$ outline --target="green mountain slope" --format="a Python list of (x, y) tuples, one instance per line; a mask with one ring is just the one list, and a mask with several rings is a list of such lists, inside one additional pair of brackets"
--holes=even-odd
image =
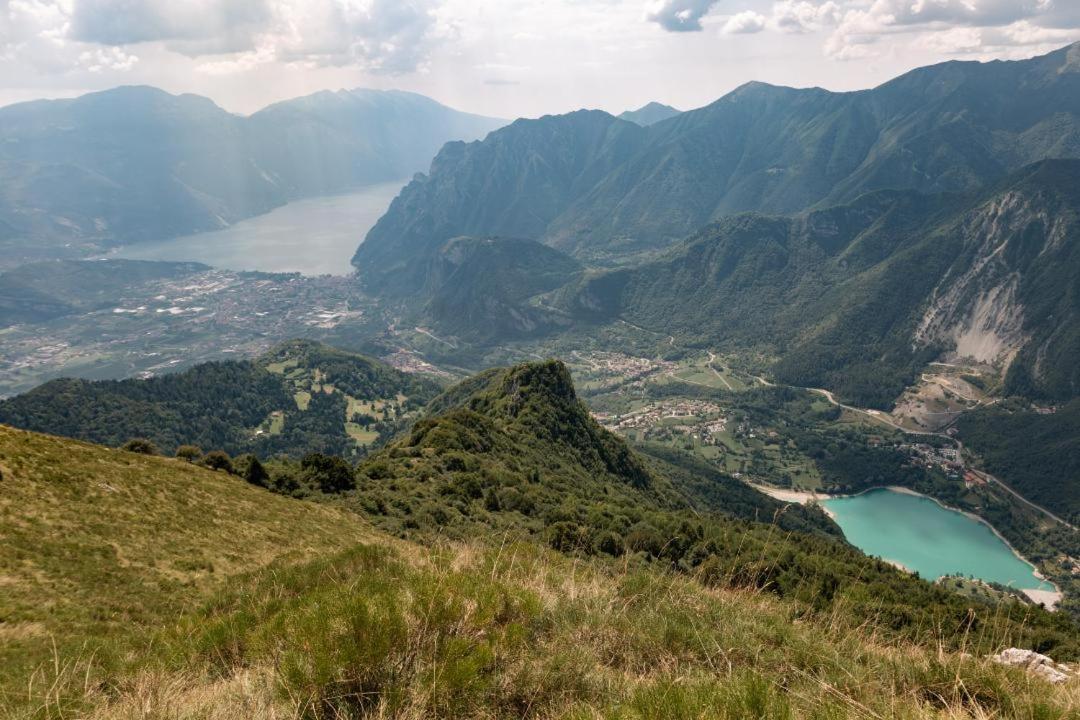
[(870, 194), (852, 204), (788, 219), (741, 214), (710, 225), (657, 260), (592, 276), (560, 292), (562, 305), (578, 316), (606, 321), (619, 317), (653, 330), (678, 333), (687, 343), (767, 348), (780, 356), (775, 373), (789, 384), (832, 388), (860, 403), (887, 408), (925, 362), (944, 351), (1009, 368), (1008, 387), (1016, 392), (1060, 398), (1074, 397), (1080, 387), (1075, 372), (1077, 309), (1072, 299), (1080, 286), (1076, 207), (1080, 207), (1080, 161), (1049, 161), (1024, 169), (975, 196), (885, 192)]
[(819, 89), (799, 90), (751, 83), (709, 105), (640, 129), (598, 112), (519, 121), (479, 143), (449, 145), (436, 159), (429, 173), (412, 182), (371, 232), (353, 261), (374, 288), (381, 274), (456, 235), (506, 235), (539, 240), (579, 257), (615, 258), (632, 249), (664, 247), (722, 216), (745, 211), (788, 214), (852, 201), (869, 190), (908, 189), (931, 193), (975, 191), (1038, 159), (1080, 157), (1080, 44), (1041, 57), (1017, 62), (951, 62), (919, 69), (871, 90), (838, 94)]
[(1075, 400), (1058, 408), (1052, 413), (1040, 413), (1022, 406), (992, 407), (965, 414), (958, 422), (961, 440), (982, 458), (986, 468), (1028, 499), (1053, 510), (1075, 525), (1080, 524), (1080, 488), (1077, 481), (1080, 476), (1080, 402)]
[(489, 135), (483, 142), (447, 144), (435, 158), (428, 175), (418, 175), (397, 197), (386, 214), (375, 225), (352, 259), (368, 288), (381, 293), (404, 294), (422, 286), (427, 263), (446, 241), (457, 236), (498, 237), (540, 239), (548, 225), (569, 203), (623, 161), (644, 139), (645, 129), (598, 111), (580, 111), (562, 116), (546, 116), (538, 120), (519, 120)]
[(208, 362), (182, 372), (143, 380), (95, 381), (68, 379), (54, 380), (22, 395), (0, 402), (0, 422), (31, 430), (42, 431), (117, 446), (133, 438), (146, 438), (170, 454), (180, 445), (194, 444), (205, 450), (221, 449), (231, 454), (253, 452), (265, 456), (281, 453), (299, 456), (311, 452), (352, 455), (391, 436), (402, 421), (439, 391), (437, 384), (402, 373), (380, 362), (308, 341), (292, 341), (278, 347), (255, 361)]
[(446, 243), (431, 261), (421, 297), (425, 299), (421, 315), (437, 324), (441, 329), (470, 340), (485, 340), (534, 335), (547, 329), (557, 327), (566, 321), (530, 300), (565, 285), (582, 269), (578, 263), (562, 253), (533, 241), (495, 238), (455, 238)]
[[(592, 550), (607, 541), (620, 548), (637, 541), (651, 543), (664, 532), (680, 532), (680, 513), (716, 513), (728, 518), (774, 522), (782, 529), (836, 537), (838, 530), (819, 509), (786, 505), (757, 492), (729, 476), (674, 458), (642, 455), (595, 422), (577, 396), (568, 369), (559, 361), (547, 361), (485, 371), (455, 386), (433, 400), (411, 431), (359, 464), (354, 499), (379, 522), (393, 531), (439, 528), (440, 532), (459, 535), (490, 527), (534, 533), (567, 532), (566, 542)], [(650, 511), (661, 529), (650, 525)]]
[[(721, 717), (942, 717), (1068, 718), (1077, 706), (1074, 686), (1054, 687), (983, 658), (1007, 646), (1037, 647), (1064, 661), (1077, 653), (1075, 629), (1066, 616), (1008, 602), (994, 606), (960, 596), (863, 556), (828, 533), (822, 514), (800, 507), (769, 515), (770, 524), (750, 521), (728, 499), (723, 477), (700, 477), (701, 493), (597, 426), (578, 401), (565, 366), (548, 362), (488, 371), (443, 394), (411, 432), (356, 468), (356, 490), (326, 499), (367, 512), (373, 523), (420, 541), (399, 541), (341, 510), (269, 494), (229, 476), (182, 463), (0, 428), (0, 549), (6, 592), (0, 604), (6, 663), (0, 664), (0, 708), (7, 717), (91, 717), (104, 720), (143, 716), (332, 718), (361, 716), (510, 718), (526, 716)], [(799, 530), (784, 524), (797, 518), (820, 525)], [(761, 495), (762, 509), (779, 504)]]
[[(524, 533), (542, 538), (555, 549), (591, 557), (638, 556), (664, 567), (691, 575), (705, 573), (754, 586), (786, 598), (800, 600), (827, 614), (837, 607), (898, 636), (926, 639), (925, 629), (953, 623), (968, 611), (964, 600), (945, 589), (900, 572), (886, 563), (869, 559), (843, 542), (819, 508), (780, 504), (725, 475), (676, 456), (643, 456), (594, 422), (576, 396), (568, 371), (556, 360), (487, 371), (447, 391), (409, 433), (364, 460), (356, 469), (355, 486), (343, 498), (369, 514), (374, 523), (396, 534), (419, 539), (434, 533), (458, 539), (480, 534)], [(1065, 623), (1052, 633), (1065, 648), (1069, 621), (1060, 614), (1050, 623)], [(1015, 606), (1003, 611), (1017, 618), (1029, 612)]]

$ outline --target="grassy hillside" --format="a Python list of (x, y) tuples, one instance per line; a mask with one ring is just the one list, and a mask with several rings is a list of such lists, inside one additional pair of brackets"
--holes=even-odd
[[(435, 400), (411, 432), (361, 462), (343, 499), (369, 515), (374, 523), (398, 536), (426, 542), (435, 537), (466, 539), (504, 533), (527, 534), (555, 549), (583, 557), (638, 558), (655, 568), (702, 576), (713, 582), (755, 587), (801, 604), (819, 619), (838, 611), (895, 639), (956, 644), (974, 627), (1067, 657), (1080, 652), (1076, 629), (1068, 617), (1017, 603), (990, 605), (969, 602), (949, 590), (908, 575), (847, 545), (819, 509), (780, 503), (753, 491), (720, 472), (705, 472), (679, 456), (643, 456), (595, 422), (578, 399), (567, 368), (556, 360), (487, 371), (453, 388)], [(297, 478), (277, 478), (284, 490), (294, 486)], [(298, 479), (319, 482), (308, 469)]]
[(1079, 686), (1054, 687), (972, 656), (902, 643), (889, 643), (849, 621), (842, 611), (820, 622), (807, 622), (794, 605), (754, 591), (704, 587), (698, 580), (626, 563), (583, 561), (501, 537), (504, 542), (427, 547), (406, 544), (395, 550), (372, 545), (236, 585), (158, 640), (157, 651), (111, 682), (107, 692), (76, 693), (72, 703), (89, 703), (97, 720), (126, 720), (145, 717), (236, 719), (258, 717), (297, 718), (609, 718), (613, 720), (841, 718), (1071, 718), (1080, 708)]
[[(832, 559), (859, 556), (835, 541), (788, 535), (758, 524), (696, 516), (711, 535), (738, 564), (676, 562), (664, 549), (630, 549), (616, 557), (567, 544), (559, 552), (529, 539), (529, 529), (509, 526), (449, 543), (434, 531), (415, 543), (393, 539), (341, 510), (276, 496), (228, 476), (183, 464), (0, 427), (0, 558), (5, 587), (0, 614), (3, 645), (0, 715), (17, 719), (81, 717), (99, 720), (297, 718), (790, 718), (1071, 718), (1080, 710), (1080, 685), (1054, 686), (982, 659), (993, 648), (1050, 641), (1055, 635), (1045, 613), (1033, 612), (1021, 624), (1009, 618), (1017, 606), (990, 607), (941, 591), (958, 604), (908, 637), (890, 630), (902, 620), (895, 602), (924, 603), (919, 580), (892, 588), (887, 579), (905, 577), (882, 563), (862, 560), (863, 582), (826, 601), (831, 583), (819, 581), (804, 594), (778, 595), (760, 572), (783, 562), (789, 571), (796, 542), (821, 573)], [(540, 445), (563, 436), (564, 464), (605, 463), (594, 491), (628, 481), (646, 507), (657, 475), (612, 438), (566, 433), (579, 422), (569, 394), (545, 438), (517, 453), (522, 463), (533, 463)], [(559, 380), (559, 367), (552, 363), (491, 373), (467, 405), (507, 433), (545, 416), (536, 379)], [(563, 506), (570, 511), (591, 492), (564, 487)], [(447, 432), (436, 417), (426, 434)]]
[(233, 476), (196, 467), (185, 462), (130, 453), (0, 426), (0, 717), (29, 697), (32, 705), (42, 703), (58, 674), (87, 672), (88, 662), (99, 668), (113, 667), (134, 639), (192, 609), (232, 577), (274, 564), (304, 560), (349, 546), (371, 534), (355, 515), (327, 507), (280, 497), (246, 484)]

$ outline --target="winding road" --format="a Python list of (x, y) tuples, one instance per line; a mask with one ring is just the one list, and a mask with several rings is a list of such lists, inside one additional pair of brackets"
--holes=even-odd
[[(880, 412), (858, 408), (841, 403), (837, 400), (832, 392), (819, 388), (799, 388), (823, 395), (829, 402), (837, 406), (850, 411), (863, 414), (871, 418), (909, 435), (933, 436), (945, 439), (955, 443), (958, 453), (962, 456), (964, 445), (960, 439), (941, 433), (910, 430), (884, 417)], [(1047, 509), (1027, 499), (998, 478), (984, 471), (971, 469), (974, 474), (988, 483), (996, 485), (1024, 504), (1074, 531), (1078, 528)]]
[[(943, 433), (912, 430), (892, 421), (878, 411), (855, 407), (840, 402), (831, 391), (825, 389), (794, 386), (787, 386), (793, 388), (820, 394), (832, 404), (846, 410), (861, 414), (899, 431), (910, 435), (939, 437), (955, 443), (958, 453), (962, 456), (964, 445), (959, 439)], [(993, 484), (1007, 492), (1020, 502), (1071, 530), (1076, 531), (1080, 529), (1047, 509), (1029, 500), (996, 477), (984, 471), (971, 469), (972, 472), (989, 484)], [(709, 367), (730, 390), (731, 386), (711, 364), (717, 355), (711, 351), (707, 351), (709, 355)], [(662, 334), (636, 325), (620, 318), (619, 321), (635, 329), (656, 335)], [(748, 375), (764, 386), (771, 387), (776, 385), (761, 376)], [(668, 343), (672, 347), (677, 347), (674, 336), (669, 336)], [(957, 367), (951, 364), (934, 362), (930, 364), (948, 367)]]

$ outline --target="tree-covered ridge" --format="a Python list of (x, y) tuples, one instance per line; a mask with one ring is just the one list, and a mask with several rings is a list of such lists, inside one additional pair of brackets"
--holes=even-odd
[(278, 454), (298, 456), (312, 452), (351, 456), (392, 436), (405, 418), (439, 391), (436, 383), (403, 373), (380, 362), (308, 341), (290, 341), (257, 360), (203, 363), (183, 372), (150, 378), (117, 381), (55, 380), (22, 395), (0, 402), (0, 421), (18, 427), (77, 438), (116, 447), (133, 438), (144, 438), (170, 454), (183, 445), (195, 445), (205, 450), (219, 449), (231, 454), (253, 452), (265, 457)]
[(432, 401), (424, 415), (407, 434), (357, 466), (355, 494), (363, 506), (396, 530), (439, 527), (457, 534), (492, 525), (540, 532), (559, 519), (576, 520), (585, 534), (599, 537), (612, 527), (624, 534), (632, 525), (626, 520), (644, 507), (719, 512), (731, 516), (771, 520), (780, 514), (782, 527), (831, 534), (837, 529), (820, 511), (793, 506), (788, 513), (778, 513), (784, 505), (716, 472), (704, 472), (676, 458), (642, 456), (596, 422), (578, 398), (565, 364), (552, 360), (487, 371), (467, 380)]
[(558, 251), (534, 241), (499, 238), (475, 238), (461, 237), (447, 241), (430, 261), (424, 286), (422, 315), (442, 329), (467, 340), (494, 341), (532, 335), (564, 325), (565, 320), (530, 302), (534, 298), (565, 285), (582, 269), (579, 263)]

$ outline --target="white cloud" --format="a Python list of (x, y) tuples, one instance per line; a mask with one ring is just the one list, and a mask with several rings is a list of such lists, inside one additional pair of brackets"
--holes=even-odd
[(859, 59), (878, 55), (873, 48), (909, 42), (922, 49), (941, 54), (1009, 55), (1008, 48), (1035, 48), (1045, 50), (1080, 38), (1077, 28), (1080, 23), (1080, 3), (1075, 0), (876, 0), (866, 3), (848, 1), (838, 15), (839, 23), (824, 45), (826, 54), (836, 59)]
[(814, 3), (807, 0), (785, 0), (774, 4), (771, 19), (771, 24), (782, 32), (799, 33), (815, 31), (825, 26), (838, 24), (841, 17), (841, 8), (836, 2)]
[(70, 14), (70, 38), (77, 41), (113, 46), (120, 46), (156, 41), (169, 41), (182, 52), (188, 49), (193, 54), (250, 50), (255, 35), (267, 28), (273, 18), (273, 10), (268, 0), (76, 0)]
[(767, 20), (765, 16), (753, 11), (744, 11), (732, 16), (726, 21), (722, 28), (722, 32), (726, 34), (748, 34), (760, 32), (764, 30), (766, 26)]
[(97, 48), (81, 52), (79, 56), (79, 62), (88, 72), (97, 73), (104, 71), (113, 71), (124, 72), (132, 69), (140, 61), (137, 56), (124, 52), (120, 47), (108, 47), (104, 48)]
[[(134, 48), (157, 43), (170, 51), (192, 58), (220, 57), (202, 62), (198, 68), (209, 73), (238, 72), (275, 61), (313, 66), (356, 66), (373, 73), (412, 73), (423, 66), (434, 44), (439, 40), (434, 12), (440, 0), (0, 0), (0, 54), (32, 63), (42, 71), (57, 72), (93, 67), (95, 71), (131, 69)], [(54, 45), (47, 53), (40, 46), (48, 41)]]
[(647, 19), (658, 24), (664, 29), (670, 32), (697, 32), (703, 30), (701, 20), (719, 0), (661, 0), (653, 4), (647, 15)]

